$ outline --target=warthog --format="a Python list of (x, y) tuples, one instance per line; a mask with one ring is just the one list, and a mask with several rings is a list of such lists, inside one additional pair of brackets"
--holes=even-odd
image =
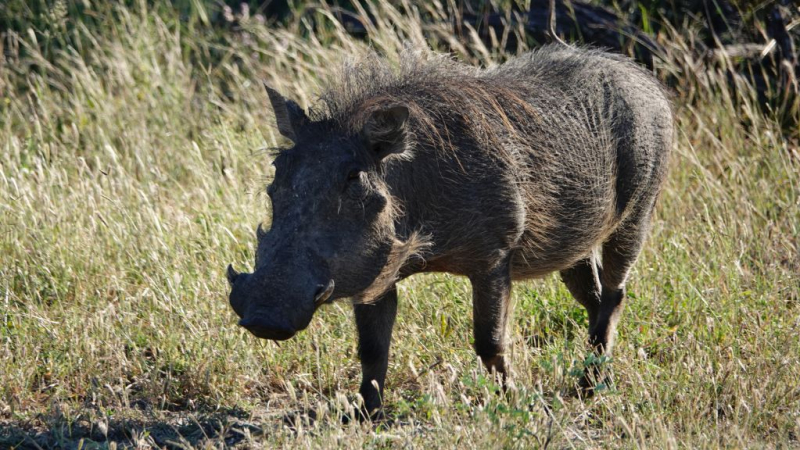
[(671, 106), (657, 80), (626, 58), (589, 49), (547, 46), (494, 67), (480, 70), (428, 52), (406, 52), (395, 67), (373, 54), (347, 66), (308, 112), (267, 87), (280, 133), (294, 143), (274, 158), (275, 177), (268, 189), (274, 219), (268, 233), (259, 228), (254, 273), (238, 274), (229, 266), (230, 302), (245, 328), (259, 338), (283, 340), (306, 328), (319, 305), (344, 297), (353, 298), (363, 379), (360, 390), (367, 413), (379, 412), (398, 300), (395, 282), (418, 272), (447, 272), (469, 277), (473, 292), (474, 347), (486, 368), (505, 376), (508, 370), (506, 351), (512, 280), (540, 277), (557, 270), (571, 293), (588, 311), (590, 343), (598, 354), (610, 353), (623, 304), (626, 277), (642, 247), (665, 174), (673, 133)]

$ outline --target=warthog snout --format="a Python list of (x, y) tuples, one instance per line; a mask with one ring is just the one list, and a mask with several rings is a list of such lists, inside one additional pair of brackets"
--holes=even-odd
[(259, 270), (252, 274), (237, 272), (229, 265), (226, 274), (231, 287), (229, 300), (233, 309), (240, 318), (239, 325), (245, 328), (258, 338), (274, 340), (286, 340), (307, 327), (316, 309), (331, 298), (335, 284), (332, 279), (324, 283), (309, 283), (302, 280), (293, 280), (270, 273), (266, 270)]
[(239, 325), (245, 328), (258, 338), (280, 341), (282, 340), (286, 340), (294, 336), (295, 332), (294, 330), (286, 329), (282, 329), (277, 325), (262, 317), (248, 317), (240, 320)]

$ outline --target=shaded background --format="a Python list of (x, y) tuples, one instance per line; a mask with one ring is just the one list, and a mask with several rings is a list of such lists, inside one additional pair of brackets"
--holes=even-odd
[[(749, 0), (620, 0), (572, 1), (556, 0), (556, 33), (569, 42), (588, 44), (628, 54), (649, 67), (667, 51), (659, 37), (666, 28), (692, 31), (691, 58), (697, 60), (697, 71), (723, 69), (732, 77), (742, 76), (757, 89), (759, 102), (766, 111), (779, 117), (790, 135), (796, 134), (798, 108), (798, 43), (800, 36), (800, 6), (790, 0), (753, 1)], [(458, 1), (442, 4), (440, 14), (432, 14), (414, 2), (398, 2), (399, 12), (418, 14), (429, 27), (426, 33), (430, 45), (442, 51), (455, 51), (453, 37), (467, 45), (472, 33), (478, 36), (491, 48), (514, 53), (549, 41), (549, 0), (511, 1)], [(129, 7), (146, 4), (148, 10), (178, 12), (182, 26), (194, 33), (201, 29), (208, 39), (208, 44), (190, 55), (203, 65), (216, 64), (223, 56), (213, 48), (235, 35), (246, 35), (248, 24), (253, 23), (312, 31), (318, 26), (331, 26), (319, 17), (320, 4), (305, 1), (267, 0), (179, 0), (168, 2), (149, 0), (108, 2)], [(82, 27), (95, 28), (114, 12), (114, 7), (86, 0), (9, 0), (0, 5), (0, 33), (7, 53), (18, 50), (8, 36), (35, 34), (42, 56), (52, 56), (60, 49), (90, 46), (76, 30)], [(338, 0), (325, 5), (348, 33), (363, 39), (369, 39), (367, 30), (372, 19), (369, 4)], [(451, 23), (441, 24), (441, 16), (447, 16)], [(25, 56), (25, 48), (20, 48), (18, 56)]]

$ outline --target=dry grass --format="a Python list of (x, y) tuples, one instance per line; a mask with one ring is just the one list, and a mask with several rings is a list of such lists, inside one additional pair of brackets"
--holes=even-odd
[[(264, 149), (278, 144), (259, 77), (308, 106), (319, 86), (347, 56), (365, 52), (367, 43), (349, 37), (325, 8), (309, 16), (325, 25), (312, 32), (307, 20), (285, 28), (269, 28), (252, 19), (242, 23), (247, 31), (219, 39), (178, 29), (174, 14), (155, 14), (139, 8), (103, 10), (110, 18), (96, 30), (76, 28), (87, 48), (62, 50), (46, 59), (31, 36), (24, 33), (6, 41), (6, 57), (0, 71), (0, 446), (112, 447), (116, 445), (195, 447), (466, 447), (790, 447), (800, 446), (800, 229), (800, 151), (755, 104), (753, 92), (741, 79), (736, 93), (726, 85), (724, 72), (702, 71), (688, 57), (689, 31), (660, 36), (670, 50), (657, 72), (676, 75), (678, 135), (668, 186), (663, 194), (653, 232), (629, 284), (630, 299), (613, 364), (617, 385), (586, 401), (568, 397), (585, 359), (586, 316), (556, 277), (516, 285), (512, 356), (516, 387), (499, 397), (471, 349), (470, 287), (462, 278), (424, 275), (401, 283), (401, 308), (388, 380), (389, 421), (380, 425), (341, 423), (341, 416), (352, 408), (360, 375), (350, 308), (344, 301), (323, 310), (304, 333), (280, 346), (259, 341), (239, 328), (226, 301), (225, 265), (251, 266), (255, 226), (267, 213), (263, 186), (268, 178), (269, 154)], [(424, 26), (418, 17), (400, 14), (385, 1), (372, 9), (379, 23), (369, 31), (372, 46), (392, 58), (407, 41), (421, 46), (432, 33), (447, 37), (447, 27)], [(506, 58), (501, 49), (452, 42), (474, 64), (492, 64)], [(208, 66), (195, 56), (214, 51), (216, 64)], [(26, 56), (16, 60), (17, 45)]]

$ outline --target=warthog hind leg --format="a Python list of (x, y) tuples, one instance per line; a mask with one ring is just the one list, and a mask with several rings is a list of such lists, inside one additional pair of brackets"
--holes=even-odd
[[(597, 356), (610, 356), (616, 336), (616, 327), (624, 308), (625, 282), (632, 266), (639, 254), (649, 227), (650, 209), (639, 214), (635, 214), (619, 227), (602, 246), (602, 266), (593, 254), (567, 270), (561, 271), (562, 279), (574, 298), (587, 309), (589, 320), (589, 342)], [(590, 389), (600, 376), (598, 365), (594, 364), (587, 371), (581, 382), (582, 387)]]

